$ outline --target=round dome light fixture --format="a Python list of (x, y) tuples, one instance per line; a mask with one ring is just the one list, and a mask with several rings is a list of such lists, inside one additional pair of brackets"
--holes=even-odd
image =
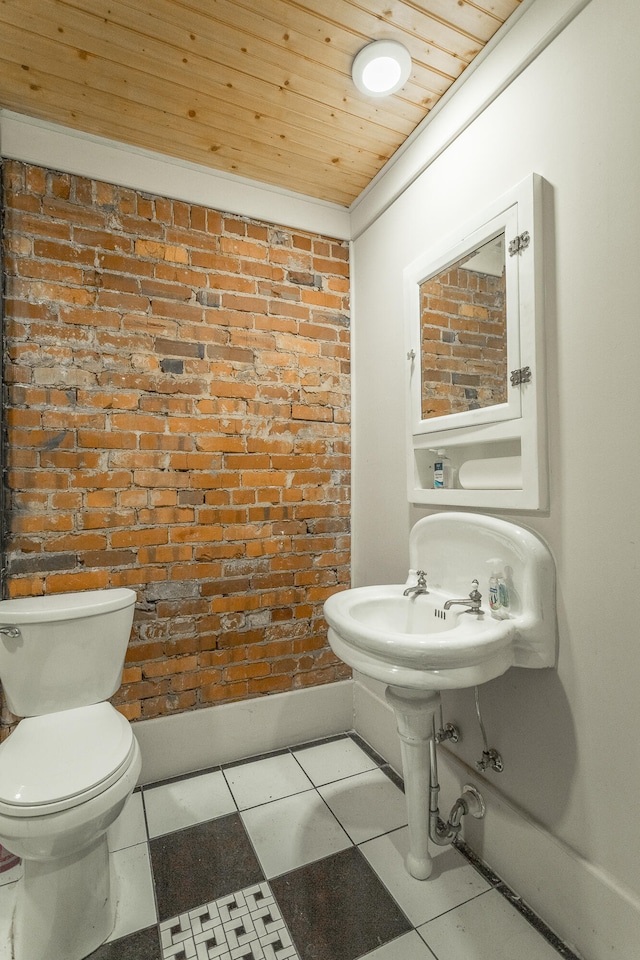
[(353, 81), (358, 90), (367, 96), (380, 97), (391, 95), (403, 87), (409, 76), (412, 64), (410, 53), (402, 43), (392, 40), (375, 40), (360, 50), (353, 61), (352, 70)]

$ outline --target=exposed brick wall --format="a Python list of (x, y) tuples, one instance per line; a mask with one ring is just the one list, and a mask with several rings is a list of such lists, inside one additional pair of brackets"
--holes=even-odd
[(507, 364), (506, 341), (506, 274), (495, 276), (464, 269), (461, 262), (421, 285), (421, 332), (423, 419), (480, 408), (506, 402)]
[(125, 585), (138, 591), (137, 614), (122, 687), (113, 702), (132, 720), (336, 680), (349, 673), (328, 648), (321, 603), (349, 580), (349, 399), (348, 246), (342, 242), (16, 162), (4, 162), (5, 363), (8, 458), (8, 593), (12, 597)]

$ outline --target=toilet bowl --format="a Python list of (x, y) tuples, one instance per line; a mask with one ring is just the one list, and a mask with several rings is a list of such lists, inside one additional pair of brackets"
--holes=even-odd
[(94, 951), (112, 933), (117, 897), (110, 868), (106, 831), (117, 818), (136, 785), (141, 766), (140, 750), (129, 722), (106, 700), (118, 687), (132, 623), (135, 594), (128, 590), (110, 590), (0, 602), (0, 676), (6, 701), (13, 712), (24, 717), (0, 748), (0, 844), (23, 859), (23, 876), (19, 881), (12, 927), (14, 960), (81, 960)]

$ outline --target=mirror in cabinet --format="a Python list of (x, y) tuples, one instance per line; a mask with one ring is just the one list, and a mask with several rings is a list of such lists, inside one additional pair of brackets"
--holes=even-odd
[(409, 499), (417, 503), (538, 510), (547, 507), (546, 427), (544, 414), (542, 304), (542, 179), (533, 174), (459, 229), (431, 247), (404, 271), (407, 343), (409, 446)]
[(420, 308), (420, 369), (421, 415), (424, 420), (507, 403), (506, 268), (504, 254), (505, 233), (503, 229), (496, 237), (486, 240), (455, 262), (419, 284)]

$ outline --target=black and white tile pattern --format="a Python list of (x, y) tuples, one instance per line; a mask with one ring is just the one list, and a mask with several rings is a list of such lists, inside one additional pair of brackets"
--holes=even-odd
[[(92, 954), (90, 960), (435, 960), (578, 960), (493, 873), (463, 848), (434, 849), (434, 872), (428, 881), (413, 880), (403, 866), (409, 838), (401, 783), (383, 761), (355, 736), (345, 735), (137, 790), (108, 836), (119, 894), (115, 928), (109, 941)], [(0, 960), (11, 960), (9, 931), (19, 872), (0, 875)]]
[(263, 882), (233, 893), (161, 923), (160, 930), (163, 960), (248, 960), (300, 960), (268, 883)]

